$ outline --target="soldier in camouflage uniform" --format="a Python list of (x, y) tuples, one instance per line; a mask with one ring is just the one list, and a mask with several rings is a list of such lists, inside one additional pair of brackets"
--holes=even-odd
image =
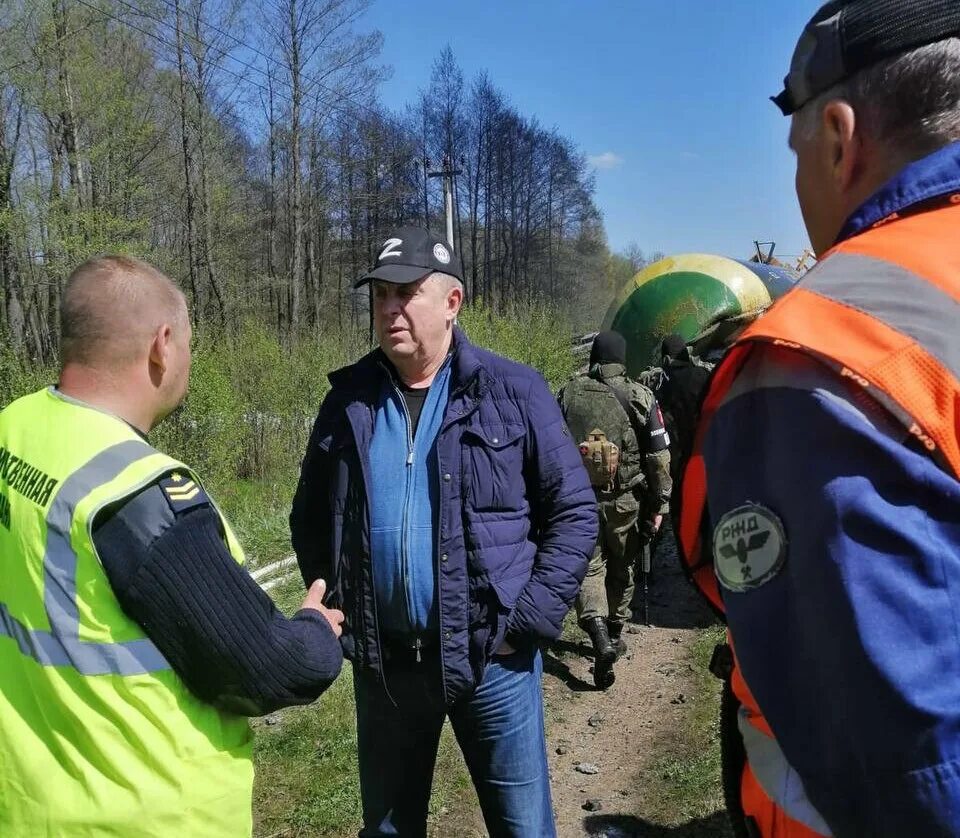
[(679, 335), (673, 334), (664, 339), (662, 346), (664, 378), (658, 393), (661, 402), (670, 413), (673, 427), (668, 427), (673, 445), (674, 467), (674, 479), (679, 478), (679, 470), (686, 463), (693, 445), (693, 439), (699, 417), (700, 402), (714, 365), (702, 360), (693, 353)]
[(690, 454), (699, 417), (701, 399), (715, 364), (703, 360), (694, 353), (679, 334), (670, 334), (661, 343), (661, 366), (650, 367), (639, 374), (638, 380), (653, 391), (661, 409), (670, 440), (671, 474), (678, 491), (670, 501), (670, 519), (675, 537), (679, 538), (679, 488), (683, 471)]
[(670, 438), (672, 475), (676, 483), (690, 452), (699, 415), (700, 400), (714, 365), (703, 360), (692, 352), (680, 335), (673, 333), (663, 340), (661, 365), (649, 367), (638, 375), (637, 381), (652, 390), (660, 406)]
[[(600, 332), (593, 342), (589, 371), (572, 379), (561, 391), (558, 400), (570, 431), (579, 446), (596, 492), (600, 519), (600, 536), (577, 602), (577, 612), (581, 627), (590, 636), (595, 651), (594, 680), (599, 689), (606, 689), (614, 682), (613, 663), (627, 648), (621, 636), (625, 621), (631, 616), (630, 606), (634, 585), (634, 560), (649, 543), (668, 509), (671, 487), (668, 438), (656, 400), (649, 389), (627, 377), (625, 367), (626, 344), (622, 336), (613, 332)], [(609, 473), (595, 467), (602, 462), (603, 469), (610, 463)]]

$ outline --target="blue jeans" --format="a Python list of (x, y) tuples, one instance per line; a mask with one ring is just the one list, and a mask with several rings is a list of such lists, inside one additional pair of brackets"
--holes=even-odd
[(541, 681), (542, 663), (539, 651), (534, 649), (492, 659), (476, 692), (453, 707), (444, 706), (437, 653), (425, 654), (421, 664), (410, 661), (388, 665), (386, 679), (389, 696), (372, 675), (353, 669), (357, 710), (359, 765), (364, 825), (359, 836), (424, 836), (432, 778), (444, 719), (448, 715), (477, 791), (486, 827), (490, 835), (532, 838), (555, 836), (546, 752)]

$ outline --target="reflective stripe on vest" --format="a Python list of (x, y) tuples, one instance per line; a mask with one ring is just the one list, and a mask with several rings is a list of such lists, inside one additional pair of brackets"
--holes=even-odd
[(960, 299), (903, 267), (864, 255), (849, 255), (840, 251), (811, 272), (810, 278), (746, 331), (741, 341), (767, 341), (811, 354), (835, 370), (842, 377), (860, 386), (902, 423), (908, 432), (924, 447), (941, 468), (956, 477), (960, 474), (960, 452), (958, 402), (960, 391), (960, 345), (956, 325), (960, 320)]
[(755, 727), (748, 718), (749, 711), (742, 707), (738, 710), (738, 728), (742, 736), (749, 766), (755, 778), (767, 797), (792, 819), (818, 835), (831, 836), (832, 832), (820, 814), (809, 800), (800, 777), (789, 763), (775, 739), (766, 735)]
[[(738, 376), (752, 351), (765, 343), (810, 355), (879, 404), (944, 471), (960, 479), (960, 337), (956, 325), (960, 320), (960, 261), (955, 230), (960, 229), (960, 205), (909, 217), (870, 231), (836, 247), (803, 281), (746, 330), (715, 371), (704, 400), (693, 452), (683, 476), (680, 539), (686, 571), (716, 610), (722, 614), (723, 603), (714, 570), (709, 538), (705, 538), (707, 474), (701, 448), (714, 413), (728, 400), (764, 384), (760, 381), (739, 381)], [(739, 670), (734, 670), (733, 687), (744, 708), (738, 722), (748, 758), (743, 785), (745, 812), (760, 799), (759, 825), (764, 836), (830, 835), (826, 823), (806, 797), (800, 780), (775, 741)], [(754, 793), (756, 785), (767, 800)]]
[[(221, 710), (193, 694), (119, 603), (96, 551), (91, 529), (103, 509), (132, 497), (167, 472), (195, 475), (186, 465), (153, 449), (122, 420), (49, 389), (20, 398), (0, 412), (0, 491), (8, 510), (0, 529), (0, 672), (0, 790), (0, 835), (135, 835), (152, 838), (181, 835), (229, 838), (251, 834), (252, 741), (247, 719)], [(41, 495), (15, 476), (25, 468), (44, 476), (50, 489)], [(220, 521), (232, 557), (241, 564), (244, 556), (225, 519)]]
[(44, 582), (44, 603), (50, 624), (50, 631), (28, 629), (12, 616), (4, 604), (0, 602), (0, 635), (7, 635), (16, 641), (21, 652), (46, 666), (71, 666), (84, 675), (116, 674), (128, 675), (162, 671), (171, 667), (150, 639), (143, 638), (123, 643), (94, 643), (81, 640), (76, 584), (77, 555), (71, 544), (70, 531), (76, 505), (93, 490), (111, 481), (132, 464), (156, 452), (145, 442), (129, 440), (117, 444), (97, 455), (66, 479), (54, 497), (46, 517), (47, 537), (43, 562)]

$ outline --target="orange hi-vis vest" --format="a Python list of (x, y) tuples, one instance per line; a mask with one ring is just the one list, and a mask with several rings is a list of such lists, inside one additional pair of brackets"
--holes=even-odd
[[(685, 471), (682, 489), (680, 539), (687, 572), (718, 613), (724, 609), (713, 561), (706, 509), (708, 479), (702, 446), (712, 419), (727, 399), (750, 353), (771, 345), (810, 355), (886, 408), (904, 426), (905, 434), (946, 472), (960, 480), (960, 196), (952, 196), (938, 209), (892, 218), (834, 247), (806, 278), (745, 331), (715, 371), (706, 394), (692, 454)], [(740, 703), (738, 724), (747, 757), (740, 783), (741, 807), (765, 838), (808, 838), (832, 834), (828, 826), (806, 796), (802, 781), (787, 761), (736, 664), (735, 648), (731, 689)], [(735, 388), (738, 395), (744, 392), (742, 383)]]

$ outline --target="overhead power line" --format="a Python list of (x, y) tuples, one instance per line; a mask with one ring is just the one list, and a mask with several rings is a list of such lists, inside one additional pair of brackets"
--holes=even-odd
[[(262, 68), (234, 55), (222, 47), (184, 33), (203, 48), (216, 52), (223, 58), (230, 60), (266, 79), (270, 83), (280, 84), (292, 91), (292, 83), (279, 76), (273, 76)], [(168, 49), (176, 50), (176, 44), (164, 37), (136, 25), (84, 0), (76, 0), (81, 4), (141, 33), (157, 41)], [(244, 76), (226, 67), (214, 60), (208, 59), (210, 65), (260, 90), (264, 95), (277, 97), (292, 105), (292, 96), (266, 86), (262, 83)], [(365, 111), (381, 119), (385, 118), (383, 113), (372, 107), (352, 99), (347, 95), (318, 81), (307, 74), (302, 77), (311, 85), (350, 103), (356, 109)], [(252, 45), (209, 23), (205, 23), (209, 28), (230, 39), (238, 46), (264, 58), (285, 71), (285, 65)], [(176, 32), (176, 25), (152, 14), (126, 0), (114, 0), (138, 15)], [(327, 105), (330, 110), (344, 115), (355, 116), (356, 112), (328, 100)], [(171, 10), (177, 7), (169, 0), (162, 0)]]
[[(93, 24), (87, 23), (82, 26), (67, 32), (42, 47), (43, 52), (57, 46), (63, 41), (90, 28)], [(31, 63), (34, 57), (31, 57), (4, 68), (0, 69), (0, 76), (4, 75)]]
[[(205, 26), (215, 32), (233, 41), (236, 45), (248, 50), (284, 71), (288, 68), (275, 57), (244, 41), (232, 33), (226, 31), (205, 20)], [(311, 84), (339, 96), (360, 109), (376, 113), (375, 109), (365, 104), (352, 99), (341, 91), (333, 89), (306, 73), (302, 73), (304, 79)], [(253, 65), (247, 64), (245, 65), (270, 79), (269, 73)], [(160, 0), (171, 10), (176, 10), (176, 3), (171, 0)], [(279, 14), (283, 14), (283, 10), (272, 4), (268, 4)], [(167, 22), (152, 17), (144, 12), (145, 15), (169, 26)], [(290, 88), (290, 83), (282, 79), (278, 79)], [(212, 47), (213, 46), (197, 39), (204, 46)], [(129, 5), (125, 1), (123, 5)]]

